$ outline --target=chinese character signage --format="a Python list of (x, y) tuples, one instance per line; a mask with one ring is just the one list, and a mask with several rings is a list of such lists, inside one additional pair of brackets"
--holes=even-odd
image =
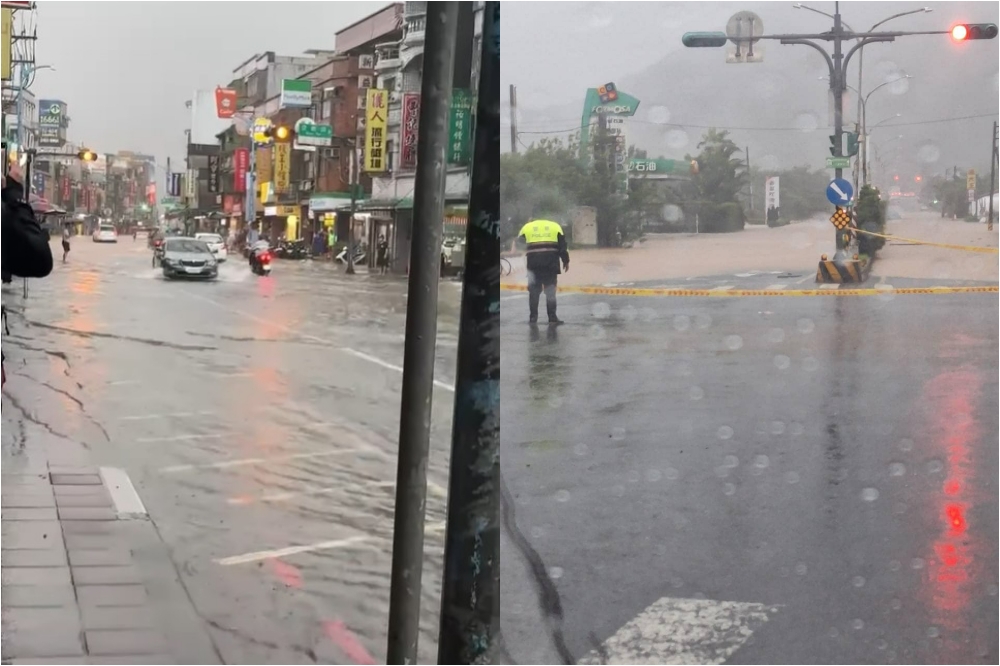
[(182, 173), (168, 173), (168, 183), (167, 192), (169, 196), (180, 197), (182, 192)]
[(765, 210), (768, 211), (780, 209), (780, 189), (779, 176), (766, 177), (765, 184)]
[(404, 93), (402, 101), (400, 155), (400, 166), (404, 169), (414, 169), (417, 164), (417, 146), (420, 106), (420, 95), (416, 93)]
[(364, 171), (371, 172), (384, 172), (386, 168), (385, 146), (388, 105), (388, 92), (383, 89), (368, 88), (366, 102), (366, 121), (364, 141)]
[(256, 175), (255, 180), (258, 185), (271, 182), (272, 180), (272, 158), (271, 147), (256, 147)]
[(236, 111), (237, 101), (237, 91), (233, 89), (225, 89), (218, 86), (215, 91), (215, 98), (217, 110), (217, 117), (221, 119), (226, 119), (233, 118)]
[(208, 191), (211, 193), (218, 193), (220, 184), (220, 171), (219, 156), (208, 156)]
[(450, 114), (449, 133), (449, 144), (446, 152), (448, 164), (467, 165), (471, 160), (472, 112), (473, 96), (468, 89), (454, 89)]
[(249, 150), (244, 148), (239, 148), (234, 151), (233, 158), (233, 170), (234, 176), (233, 191), (241, 193), (246, 191), (246, 178), (249, 166)]
[(65, 142), (65, 125), (64, 121), (66, 106), (62, 101), (45, 99), (39, 101), (39, 135), (38, 142), (40, 146), (51, 147), (62, 147)]
[(286, 142), (274, 143), (273, 149), (274, 159), (274, 181), (276, 193), (284, 193), (288, 191), (290, 186), (291, 156), (292, 147), (290, 143)]

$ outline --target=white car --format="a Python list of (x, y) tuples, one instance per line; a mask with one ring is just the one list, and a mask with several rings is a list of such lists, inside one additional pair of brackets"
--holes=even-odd
[(211, 233), (196, 233), (195, 238), (204, 242), (208, 245), (218, 262), (224, 262), (228, 257), (228, 251), (225, 242), (219, 234)]
[(92, 238), (94, 243), (103, 242), (117, 243), (118, 238), (116, 228), (111, 225), (101, 224), (95, 231)]

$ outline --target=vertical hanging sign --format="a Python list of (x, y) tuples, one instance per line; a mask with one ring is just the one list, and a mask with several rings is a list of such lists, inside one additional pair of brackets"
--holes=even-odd
[(290, 189), (291, 154), (292, 148), (291, 143), (285, 142), (279, 142), (274, 144), (273, 148), (274, 156), (274, 184), (276, 193), (285, 193)]
[(417, 142), (419, 126), (420, 100), (420, 95), (416, 93), (404, 93), (402, 103), (400, 149), (400, 166), (404, 169), (414, 169), (417, 165)]
[(364, 141), (364, 171), (371, 172), (384, 172), (386, 168), (385, 145), (385, 134), (387, 122), (387, 91), (383, 89), (368, 88), (366, 102), (366, 121)]

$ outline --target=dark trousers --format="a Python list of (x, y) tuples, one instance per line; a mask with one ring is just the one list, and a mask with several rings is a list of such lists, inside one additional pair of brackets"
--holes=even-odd
[(544, 290), (546, 298), (546, 308), (549, 321), (557, 320), (556, 311), (557, 303), (556, 299), (558, 274), (551, 272), (529, 271), (528, 291), (529, 295), (529, 313), (530, 321), (537, 321), (540, 296)]

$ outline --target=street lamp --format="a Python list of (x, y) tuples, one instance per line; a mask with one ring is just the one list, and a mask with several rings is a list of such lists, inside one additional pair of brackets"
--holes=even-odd
[(907, 74), (900, 78), (887, 81), (872, 89), (868, 94), (863, 97), (859, 94), (859, 103), (861, 110), (861, 135), (863, 139), (862, 145), (865, 151), (861, 162), (862, 166), (862, 184), (868, 185), (868, 164), (867, 145), (868, 141), (867, 112), (867, 103), (872, 94), (886, 86), (895, 83), (900, 80), (905, 80), (913, 78), (912, 76)]

